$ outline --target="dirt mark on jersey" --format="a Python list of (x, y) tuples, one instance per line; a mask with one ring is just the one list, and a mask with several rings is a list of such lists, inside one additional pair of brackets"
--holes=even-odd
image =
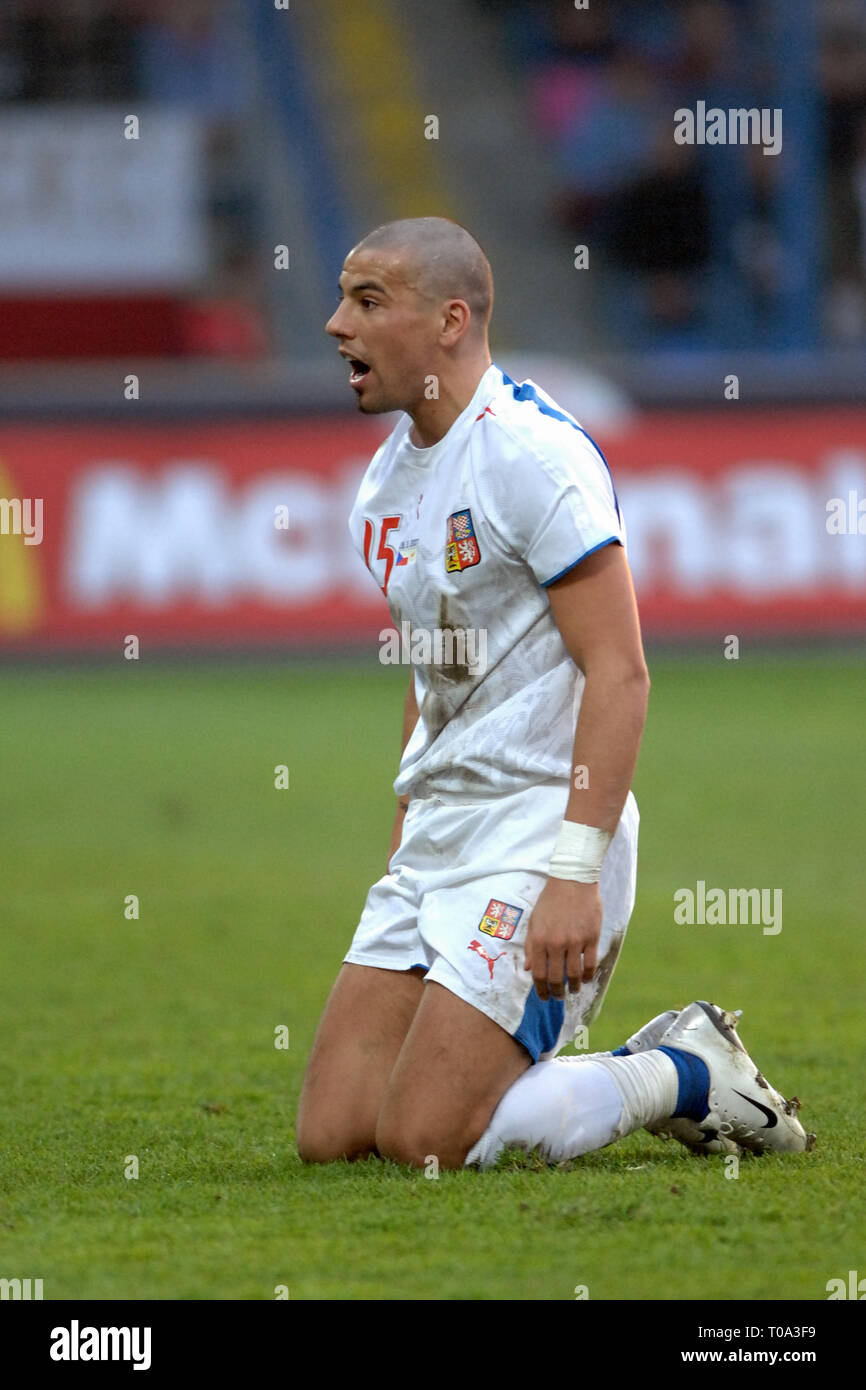
[[(461, 651), (466, 657), (465, 627), (456, 625), (449, 619), (447, 596), (443, 593), (440, 597), (439, 617), (438, 626), (441, 632), (455, 634), (460, 630), (463, 640), (459, 642), (453, 635), (450, 645), (452, 658)], [(446, 662), (443, 654), (443, 661), (434, 667), (442, 680), (452, 684), (458, 684), (469, 680), (471, 676), (468, 660), (460, 663), (454, 660)]]
[(598, 964), (592, 980), (585, 988), (590, 992), (590, 1001), (588, 1007), (581, 1017), (580, 1024), (587, 1025), (593, 1021), (600, 1009), (605, 991), (615, 968), (626, 934), (622, 932), (615, 935), (607, 951)]
[(454, 659), (458, 654), (467, 657), (465, 636), (466, 628), (449, 613), (447, 596), (443, 593), (440, 597), (437, 627), (442, 634), (451, 634), (450, 639), (443, 641), (442, 661), (433, 660), (426, 668), (429, 686), (423, 702), (423, 715), (425, 723), (433, 736), (437, 735), (452, 716), (461, 699), (458, 694), (459, 688), (474, 678), (467, 659), (459, 663)]

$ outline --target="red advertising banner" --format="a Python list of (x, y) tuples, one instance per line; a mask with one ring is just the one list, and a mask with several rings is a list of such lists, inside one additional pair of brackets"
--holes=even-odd
[[(348, 541), (347, 518), (362, 472), (390, 422), (340, 417), (334, 419), (119, 425), (25, 425), (0, 428), (0, 653), (117, 648), (133, 633), (143, 645), (203, 646), (310, 645), (374, 640), (390, 620), (383, 597)], [(647, 415), (617, 437), (602, 439), (623, 511), (645, 633), (666, 636), (866, 631), (866, 410), (745, 411), (732, 404), (727, 410)]]

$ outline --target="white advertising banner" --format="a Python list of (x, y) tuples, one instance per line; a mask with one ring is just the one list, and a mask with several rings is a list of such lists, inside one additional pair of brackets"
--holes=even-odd
[(57, 293), (70, 291), (168, 289), (187, 287), (207, 272), (207, 233), (204, 205), (204, 128), (200, 118), (186, 110), (144, 107), (134, 113), (119, 107), (88, 108), (59, 105), (35, 110), (8, 108), (0, 113), (0, 290), (7, 294)]

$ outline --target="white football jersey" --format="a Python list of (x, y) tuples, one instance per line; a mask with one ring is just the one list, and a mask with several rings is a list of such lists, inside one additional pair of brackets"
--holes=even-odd
[(519, 386), (493, 364), (485, 372), (470, 403), (438, 443), (422, 450), (409, 441), (410, 418), (404, 415), (373, 458), (362, 482), (349, 522), (352, 538), (387, 598), (396, 631), (380, 653), (413, 668), (420, 717), (405, 750), (394, 786), (397, 794), (485, 799), (541, 782), (570, 779), (574, 734), (585, 677), (570, 657), (553, 618), (545, 588), (598, 548), (626, 539), (614, 488), (604, 457), (579, 423), (529, 380)]

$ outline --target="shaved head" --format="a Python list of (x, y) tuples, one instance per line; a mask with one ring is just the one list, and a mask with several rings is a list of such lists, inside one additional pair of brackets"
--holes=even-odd
[(415, 443), (424, 448), (443, 435), (472, 398), (481, 377), (491, 363), (487, 332), (493, 299), (492, 273), (485, 253), (467, 229), (444, 217), (425, 217), (392, 221), (376, 228), (348, 253), (339, 278), (337, 307), (326, 325), (349, 369), (349, 383), (364, 414), (379, 414), (401, 409), (412, 416)]
[(476, 239), (461, 225), (446, 218), (425, 217), (398, 220), (381, 225), (368, 234), (354, 249), (353, 254), (364, 251), (387, 252), (393, 256), (400, 278), (417, 293), (432, 301), (461, 299), (469, 306), (475, 330), (486, 330), (493, 304), (493, 277), (487, 257)]

